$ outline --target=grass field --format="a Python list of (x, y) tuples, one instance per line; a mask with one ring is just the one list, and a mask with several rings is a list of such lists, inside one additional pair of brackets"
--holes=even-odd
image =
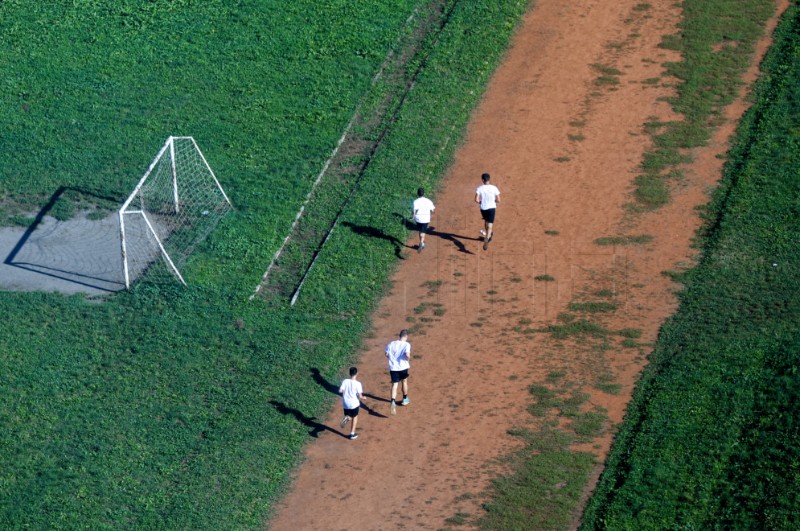
[(695, 529), (797, 529), (800, 524), (800, 428), (798, 372), (800, 368), (800, 336), (796, 327), (800, 319), (800, 240), (798, 210), (800, 158), (798, 154), (800, 47), (800, 7), (791, 5), (776, 33), (774, 44), (762, 66), (763, 75), (754, 92), (754, 104), (742, 122), (721, 183), (708, 210), (701, 264), (680, 278), (685, 285), (679, 312), (666, 324), (616, 440), (601, 481), (585, 515), (584, 529), (645, 529), (668, 528)]
[[(80, 208), (111, 209), (127, 195), (168, 134), (194, 136), (236, 207), (187, 266), (188, 287), (146, 282), (103, 303), (44, 293), (0, 293), (0, 317), (8, 325), (0, 336), (0, 509), (2, 528), (216, 528), (221, 521), (234, 528), (259, 526), (284, 487), (303, 444), (322, 429), (316, 418), (327, 412), (331, 397), (322, 383), (339, 380), (341, 367), (355, 356), (370, 313), (396, 260), (392, 238), (405, 240), (406, 230), (397, 219), (421, 179), (432, 188), (453, 154), (465, 124), (527, 3), (492, 0), (443, 3), (450, 15), (395, 123), (343, 215), (344, 220), (386, 236), (375, 238), (353, 229), (337, 231), (322, 254), (298, 308), (248, 300), (301, 203), (389, 50), (414, 27), (408, 16), (429, 4), (421, 1), (311, 2), (137, 2), (120, 1), (64, 4), (16, 2), (0, 3), (0, 65), (3, 69), (0, 114), (0, 216), (3, 223), (25, 224), (60, 189), (69, 189), (52, 213), (66, 219)], [(353, 264), (365, 264), (362, 275), (351, 275)]]

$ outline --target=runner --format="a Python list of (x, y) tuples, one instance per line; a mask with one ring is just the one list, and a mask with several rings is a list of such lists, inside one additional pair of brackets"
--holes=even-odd
[(418, 252), (421, 252), (425, 247), (424, 239), (426, 230), (431, 219), (431, 215), (435, 209), (434, 203), (423, 195), (425, 194), (424, 188), (420, 187), (417, 192), (418, 198), (413, 203), (413, 214), (419, 233), (419, 239)]
[(480, 232), (484, 237), (483, 249), (487, 250), (493, 236), (493, 226), (495, 218), (496, 207), (500, 200), (500, 192), (498, 188), (490, 183), (490, 173), (483, 173), (481, 177), (483, 184), (476, 189), (475, 202), (480, 204), (481, 215), (484, 222), (485, 228)]
[(348, 438), (352, 440), (359, 438), (356, 431), (358, 421), (359, 407), (364, 399), (362, 383), (357, 380), (358, 374), (358, 369), (352, 366), (349, 370), (350, 378), (343, 381), (338, 391), (342, 396), (344, 416), (340, 423), (340, 427), (344, 428), (348, 421), (352, 420), (351, 432)]
[(389, 367), (392, 385), (391, 390), (391, 397), (390, 414), (396, 414), (396, 397), (398, 384), (402, 381), (402, 388), (403, 396), (402, 405), (406, 406), (410, 404), (408, 396), (408, 373), (410, 366), (410, 359), (411, 347), (407, 340), (408, 332), (404, 329), (399, 332), (399, 339), (393, 341), (388, 344), (385, 350), (385, 354), (389, 361)]

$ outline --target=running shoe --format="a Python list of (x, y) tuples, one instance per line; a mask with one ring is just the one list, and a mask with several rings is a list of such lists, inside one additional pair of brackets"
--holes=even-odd
[(406, 397), (406, 398), (403, 399), (401, 404), (404, 406), (406, 406), (410, 404), (410, 399)]
[(354, 440), (358, 438), (358, 434), (354, 433), (352, 433), (349, 435), (349, 439), (352, 440)]
[(396, 413), (396, 405), (394, 400), (391, 401), (390, 409), (390, 413), (393, 415), (397, 414)]
[(340, 427), (344, 427), (347, 423), (350, 420), (348, 416), (344, 416), (340, 423)]

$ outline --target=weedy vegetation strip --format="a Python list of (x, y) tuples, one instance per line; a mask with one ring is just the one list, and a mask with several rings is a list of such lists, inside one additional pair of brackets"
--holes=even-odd
[(742, 120), (723, 178), (709, 207), (701, 263), (682, 277), (685, 288), (678, 313), (664, 325), (650, 363), (642, 377), (608, 459), (605, 471), (585, 514), (583, 528), (641, 529), (676, 528), (797, 529), (800, 525), (800, 332), (800, 202), (800, 147), (797, 132), (800, 127), (800, 9), (795, 2), (785, 14), (775, 34), (774, 43), (762, 65), (763, 74), (754, 91), (754, 104)]
[[(0, 293), (0, 317), (6, 325), (0, 338), (0, 528), (174, 528), (261, 527), (310, 437), (319, 435), (344, 365), (353, 359), (377, 297), (386, 291), (388, 274), (396, 262), (392, 240), (353, 230), (337, 230), (309, 282), (311, 296), (291, 311), (247, 299), (289, 228), (300, 205), (410, 13), (424, 2), (407, 0), (259, 2), (239, 5), (214, 0), (196, 6), (186, 2), (86, 2), (74, 4), (0, 2), (0, 102), (0, 217), (7, 223), (25, 224), (61, 187), (69, 190), (51, 211), (64, 218), (84, 207), (110, 211), (129, 191), (168, 134), (193, 134), (238, 210), (224, 220), (187, 266), (188, 288), (146, 281), (97, 305), (81, 297), (39, 293)], [(345, 214), (351, 222), (403, 240), (407, 230), (395, 217), (421, 181), (432, 189), (450, 159), (468, 118), (527, 3), (487, 0), (454, 3), (453, 13), (384, 145)]]
[(749, 65), (756, 41), (763, 31), (764, 24), (775, 8), (775, 2), (771, 0), (685, 0), (680, 3), (683, 13), (678, 33), (665, 38), (660, 46), (680, 52), (682, 61), (665, 63), (665, 74), (677, 80), (676, 95), (670, 101), (674, 109), (682, 115), (681, 120), (666, 122), (648, 122), (644, 127), (653, 137), (654, 148), (644, 156), (641, 166), (641, 173), (635, 180), (633, 211), (645, 211), (658, 208), (670, 202), (670, 189), (681, 175), (678, 165), (691, 161), (690, 149), (706, 145), (713, 129), (723, 118), (722, 111), (736, 96), (741, 85), (740, 75)]

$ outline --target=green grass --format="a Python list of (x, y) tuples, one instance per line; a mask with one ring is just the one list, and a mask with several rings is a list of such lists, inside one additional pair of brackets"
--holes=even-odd
[(619, 330), (616, 334), (625, 338), (633, 339), (637, 339), (641, 337), (642, 333), (642, 329), (632, 328), (627, 328)]
[(628, 245), (639, 245), (651, 242), (654, 238), (649, 235), (636, 235), (634, 236), (616, 236), (602, 237), (595, 240), (595, 244), (602, 246), (617, 245), (625, 246)]
[(610, 383), (606, 382), (600, 382), (595, 384), (595, 388), (607, 394), (615, 395), (619, 394), (622, 388), (621, 384)]
[(586, 313), (607, 313), (615, 311), (618, 307), (618, 305), (614, 303), (603, 301), (592, 301), (588, 302), (575, 302), (569, 303), (568, 308), (570, 311)]
[[(797, 405), (800, 400), (800, 334), (800, 233), (797, 222), (797, 201), (800, 191), (797, 133), (800, 128), (800, 36), (800, 7), (793, 3), (776, 32), (774, 45), (762, 65), (763, 74), (754, 91), (754, 104), (742, 120), (721, 182), (707, 211), (699, 266), (681, 275), (685, 285), (678, 313), (662, 328), (656, 348), (638, 386), (609, 457), (605, 471), (584, 516), (583, 528), (790, 529), (800, 528), (800, 414)], [(760, 6), (745, 11), (756, 17)]]
[(577, 504), (590, 472), (595, 464), (595, 457), (589, 453), (578, 453), (568, 450), (569, 436), (556, 432), (540, 432), (524, 437), (530, 444), (510, 459), (509, 466), (518, 471), (515, 475), (494, 480), (491, 488), (492, 500), (484, 504), (485, 514), (477, 523), (481, 529), (525, 530), (530, 529), (568, 529), (572, 517), (566, 509)]
[[(768, 0), (687, 0), (682, 3), (683, 13), (679, 33), (666, 37), (660, 46), (681, 53), (682, 61), (666, 63), (666, 75), (678, 79), (677, 95), (669, 99), (674, 110), (682, 115), (682, 120), (662, 124), (658, 131), (650, 130), (655, 147), (645, 155), (642, 164), (642, 174), (636, 178), (634, 195), (636, 211), (657, 209), (669, 203), (671, 194), (667, 172), (676, 166), (690, 161), (689, 150), (706, 144), (713, 129), (712, 125), (721, 115), (723, 108), (733, 101), (741, 84), (740, 77), (748, 66), (754, 50), (755, 43), (762, 33), (765, 22), (773, 11), (776, 4)], [(633, 9), (643, 12), (649, 10), (651, 4), (641, 3)], [(719, 46), (726, 43), (731, 46)]]
[[(0, 3), (4, 32), (0, 50), (4, 79), (0, 120), (3, 131), (0, 155), (0, 218), (17, 221), (40, 208), (61, 186), (75, 191), (76, 201), (105, 208), (125, 197), (169, 134), (193, 134), (236, 207), (187, 265), (188, 288), (145, 281), (101, 304), (53, 294), (0, 293), (0, 314), (9, 325), (0, 337), (0, 423), (0, 525), (4, 528), (178, 528), (258, 528), (286, 487), (289, 474), (335, 397), (328, 391), (355, 356), (377, 297), (385, 293), (396, 258), (390, 240), (338, 229), (323, 251), (297, 307), (247, 300), (388, 50), (395, 44), (418, 1), (252, 3), (234, 6), (216, 0), (189, 8), (186, 2), (129, 3), (120, 0), (101, 3)], [(403, 240), (407, 231), (395, 218), (401, 204), (406, 206), (421, 179), (431, 190), (450, 160), (465, 125), (527, 2), (447, 3), (447, 24), (343, 217)], [(74, 214), (75, 202), (65, 201), (60, 218)]]
[(609, 331), (601, 325), (591, 321), (583, 319), (579, 319), (568, 323), (557, 325), (548, 325), (545, 330), (551, 334), (556, 339), (580, 338), (586, 336), (596, 338), (604, 337), (608, 335)]
[(594, 411), (577, 414), (569, 427), (583, 440), (591, 439), (601, 434), (604, 431), (609, 418), (603, 413)]

